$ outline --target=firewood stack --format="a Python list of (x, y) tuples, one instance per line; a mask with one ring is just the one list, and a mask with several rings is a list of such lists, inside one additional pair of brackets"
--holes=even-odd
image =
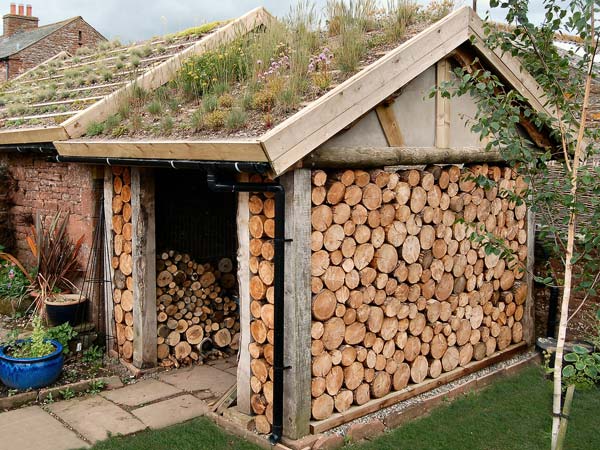
[[(523, 340), (522, 320), (527, 293), (524, 264), (527, 255), (526, 206), (510, 200), (524, 192), (527, 184), (510, 169), (496, 166), (478, 165), (467, 168), (433, 166), (424, 171), (408, 170), (398, 172), (349, 170), (340, 172), (314, 171), (312, 177), (312, 309), (312, 418), (319, 420), (395, 391), (466, 365), (473, 360), (480, 360)], [(514, 257), (502, 257), (486, 249), (487, 233), (501, 239), (514, 253)]]
[(133, 341), (134, 337), (133, 326), (133, 289), (132, 266), (132, 234), (131, 181), (130, 169), (122, 167), (113, 167), (112, 229), (113, 233), (113, 252), (111, 263), (114, 270), (113, 285), (114, 318), (116, 323), (116, 332), (119, 356), (131, 362), (133, 354)]
[(201, 264), (191, 259), (190, 255), (171, 250), (157, 255), (157, 354), (160, 364), (165, 367), (172, 367), (204, 360), (208, 356), (202, 347), (208, 337), (215, 348), (209, 357), (224, 356), (239, 348), (239, 308), (234, 296), (236, 289), (236, 280), (231, 259), (227, 258), (220, 259), (216, 267), (209, 263)]
[[(249, 247), (250, 257), (249, 263), (250, 275), (250, 283), (249, 290), (251, 301), (250, 310), (252, 318), (250, 329), (252, 341), (249, 345), (249, 351), (251, 359), (251, 406), (255, 415), (254, 421), (257, 432), (266, 434), (271, 431), (273, 408), (272, 410), (273, 392), (274, 322), (274, 266), (275, 208), (274, 195), (270, 193), (256, 193), (249, 196), (249, 207), (250, 217), (248, 226), (250, 237)], [(253, 177), (252, 182), (262, 182), (262, 177)]]

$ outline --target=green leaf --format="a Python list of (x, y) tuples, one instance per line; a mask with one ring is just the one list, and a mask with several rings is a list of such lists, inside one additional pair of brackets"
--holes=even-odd
[(564, 367), (562, 373), (564, 377), (570, 377), (574, 376), (576, 372), (574, 367), (572, 365), (568, 365)]
[(581, 355), (586, 355), (590, 353), (588, 349), (580, 345), (574, 345), (573, 347), (573, 351), (578, 354)]
[(578, 360), (579, 358), (577, 354), (573, 353), (569, 353), (564, 356), (564, 360), (570, 362), (574, 362)]

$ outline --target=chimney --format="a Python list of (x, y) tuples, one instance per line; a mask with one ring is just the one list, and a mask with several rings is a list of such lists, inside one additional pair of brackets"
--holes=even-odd
[(32, 16), (32, 9), (31, 5), (27, 5), (27, 9), (25, 11), (25, 5), (21, 4), (18, 5), (18, 13), (17, 10), (17, 6), (13, 3), (10, 4), (10, 13), (3, 16), (3, 37), (8, 37), (13, 35), (16, 33), (37, 28), (39, 20), (38, 18)]

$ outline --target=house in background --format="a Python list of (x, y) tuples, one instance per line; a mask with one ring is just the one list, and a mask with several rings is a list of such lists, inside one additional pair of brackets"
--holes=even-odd
[(39, 18), (32, 16), (32, 6), (17, 5), (13, 3), (10, 6), (10, 13), (3, 16), (3, 34), (0, 38), (0, 81), (8, 80), (23, 72), (36, 66), (63, 51), (73, 54), (81, 47), (86, 46), (91, 47), (107, 39), (80, 16), (71, 18), (55, 23), (42, 26), (38, 26)]

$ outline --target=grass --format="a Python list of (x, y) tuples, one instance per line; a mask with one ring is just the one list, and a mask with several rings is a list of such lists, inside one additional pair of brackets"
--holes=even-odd
[(131, 437), (113, 437), (94, 446), (93, 450), (166, 450), (201, 449), (222, 450), (256, 450), (260, 448), (239, 438), (224, 433), (219, 428), (206, 418), (200, 418), (189, 422), (160, 430), (156, 431), (143, 432)]
[[(345, 447), (349, 450), (531, 450), (549, 448), (550, 438), (551, 384), (544, 380), (538, 367), (532, 367), (515, 376), (499, 381), (484, 391), (466, 396), (435, 409), (431, 415), (411, 422), (374, 440)], [(225, 433), (206, 418), (200, 418), (193, 421), (157, 431), (147, 431), (128, 437), (113, 437), (94, 446), (92, 450), (164, 450), (221, 449), (250, 450), (259, 449), (254, 445)], [(600, 449), (600, 438), (597, 406), (600, 402), (600, 389), (576, 392), (565, 447), (570, 450)]]
[[(482, 392), (458, 399), (433, 411), (430, 416), (414, 421), (375, 440), (362, 444), (355, 444), (350, 448), (357, 450), (452, 450), (462, 449), (477, 450), (536, 450), (550, 447), (551, 403), (552, 385), (542, 378), (539, 367), (524, 370), (521, 374), (498, 382)], [(600, 401), (600, 389), (576, 392), (565, 447), (570, 450), (586, 450), (600, 447), (597, 406)]]

